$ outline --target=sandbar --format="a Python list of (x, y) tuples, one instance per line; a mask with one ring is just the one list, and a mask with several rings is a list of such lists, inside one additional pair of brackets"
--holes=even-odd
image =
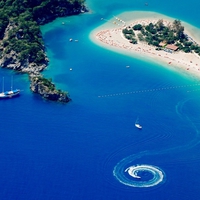
[[(114, 51), (118, 53), (127, 55), (135, 58), (153, 62), (155, 62), (160, 65), (166, 67), (180, 71), (184, 74), (189, 75), (196, 78), (200, 79), (200, 56), (195, 53), (186, 53), (182, 51), (176, 51), (172, 53), (167, 52), (162, 50), (158, 51), (155, 46), (152, 46), (140, 41), (136, 44), (131, 44), (123, 35), (122, 30), (126, 27), (132, 27), (137, 24), (146, 25), (150, 23), (156, 23), (160, 19), (162, 19), (165, 25), (171, 24), (175, 19), (159, 13), (143, 11), (135, 11), (131, 12), (125, 12), (116, 16), (114, 16), (110, 19), (101, 18), (102, 25), (93, 30), (90, 35), (90, 39), (96, 44), (104, 48)], [(184, 33), (191, 37), (196, 44), (200, 45), (200, 29), (180, 20), (182, 25), (184, 26)]]

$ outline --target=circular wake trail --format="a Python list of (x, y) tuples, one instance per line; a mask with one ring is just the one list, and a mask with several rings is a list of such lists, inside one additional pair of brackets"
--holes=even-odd
[(141, 152), (138, 154), (131, 155), (123, 159), (114, 167), (113, 174), (118, 181), (123, 184), (132, 187), (151, 187), (165, 182), (166, 176), (163, 170), (160, 168), (156, 166), (144, 164), (138, 165), (133, 165), (132, 163), (141, 157), (154, 154), (153, 152), (151, 153), (147, 151), (143, 151), (145, 152)]
[(127, 157), (118, 162), (116, 166), (114, 167), (113, 174), (119, 182), (125, 185), (132, 187), (152, 187), (165, 182), (166, 178), (164, 171), (160, 168), (156, 166), (145, 164), (136, 164), (136, 161), (140, 158), (146, 156), (160, 155), (168, 153), (175, 153), (192, 148), (193, 147), (200, 143), (200, 134), (198, 129), (193, 121), (183, 112), (183, 108), (190, 99), (188, 99), (178, 103), (176, 106), (176, 112), (179, 117), (185, 121), (189, 122), (191, 126), (195, 131), (196, 133), (195, 138), (186, 144), (185, 145), (181, 145), (169, 148), (158, 151), (144, 151), (137, 153), (139, 154), (134, 154)]

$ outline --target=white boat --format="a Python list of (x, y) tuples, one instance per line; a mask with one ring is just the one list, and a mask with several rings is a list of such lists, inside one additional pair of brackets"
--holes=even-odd
[(139, 124), (135, 123), (135, 127), (139, 129), (142, 129), (142, 126)]
[(9, 91), (5, 91), (4, 93), (4, 78), (3, 76), (2, 87), (2, 92), (0, 94), (0, 98), (9, 98), (19, 95), (20, 91), (19, 89), (14, 89), (14, 91), (12, 87), (13, 83), (13, 80), (11, 80), (11, 89)]
[(137, 118), (135, 123), (135, 127), (139, 129), (142, 129), (142, 127), (139, 123), (139, 118)]

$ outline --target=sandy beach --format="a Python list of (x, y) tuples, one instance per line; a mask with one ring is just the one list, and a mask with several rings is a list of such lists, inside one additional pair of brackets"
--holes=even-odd
[[(102, 25), (93, 31), (90, 36), (91, 40), (95, 43), (103, 47), (119, 53), (125, 54), (136, 58), (154, 62), (158, 63), (162, 66), (181, 71), (183, 73), (196, 77), (200, 78), (200, 56), (195, 53), (186, 53), (182, 51), (178, 51), (171, 53), (167, 52), (163, 50), (157, 51), (155, 46), (151, 46), (143, 42), (138, 41), (138, 44), (131, 44), (123, 35), (122, 30), (126, 27), (131, 27), (137, 24), (148, 25), (150, 22), (155, 23), (160, 19), (162, 19), (165, 25), (172, 23), (175, 19), (169, 17), (158, 13), (137, 11), (138, 12), (129, 12), (123, 13), (117, 16), (113, 16), (113, 18), (108, 20), (106, 19), (101, 19), (103, 25)], [(180, 18), (181, 23), (184, 27), (184, 32), (189, 36), (200, 46), (200, 30), (183, 21), (182, 22)]]

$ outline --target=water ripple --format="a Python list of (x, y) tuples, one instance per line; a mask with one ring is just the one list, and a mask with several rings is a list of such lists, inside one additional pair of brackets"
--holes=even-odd
[(133, 187), (150, 187), (155, 186), (159, 184), (164, 182), (165, 178), (165, 173), (159, 168), (155, 166), (143, 164), (141, 165), (130, 166), (127, 168), (125, 167), (128, 161), (129, 164), (130, 158), (132, 161), (132, 158), (128, 157), (124, 159), (117, 164), (114, 169), (113, 174), (118, 180), (120, 182), (126, 185)]

